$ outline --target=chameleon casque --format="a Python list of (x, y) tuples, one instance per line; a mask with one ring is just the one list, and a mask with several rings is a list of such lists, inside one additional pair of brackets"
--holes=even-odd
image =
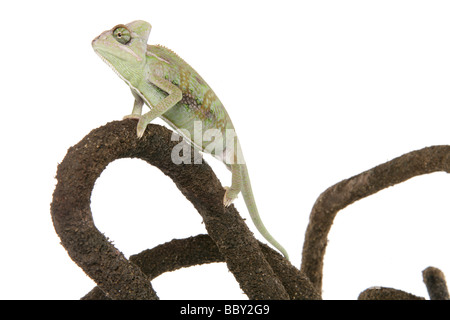
[[(125, 25), (117, 25), (112, 29), (102, 33), (92, 41), (93, 49), (115, 72), (130, 88), (135, 100), (131, 115), (124, 118), (138, 118), (137, 131), (137, 137), (142, 137), (147, 126), (155, 118), (160, 117), (192, 144), (201, 151), (209, 153), (223, 161), (232, 174), (232, 182), (231, 187), (225, 187), (224, 205), (228, 207), (241, 191), (253, 223), (261, 234), (288, 259), (287, 251), (270, 235), (260, 218), (254, 198), (246, 165), (241, 156), (239, 162), (236, 156), (240, 154), (240, 146), (236, 137), (229, 138), (226, 134), (227, 130), (235, 130), (227, 112), (215, 93), (194, 69), (176, 54), (172, 51), (160, 45), (146, 45), (151, 29), (151, 25), (144, 21), (134, 21)], [(203, 132), (213, 129), (227, 139), (222, 139), (223, 147), (220, 153), (210, 151), (206, 148), (210, 141), (198, 142), (191, 139), (194, 135), (195, 124), (200, 122)], [(144, 103), (150, 108), (149, 112), (142, 114), (142, 108)]]

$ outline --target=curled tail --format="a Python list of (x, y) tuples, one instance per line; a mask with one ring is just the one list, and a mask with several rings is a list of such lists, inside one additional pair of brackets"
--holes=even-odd
[(289, 258), (286, 250), (273, 238), (264, 225), (260, 217), (253, 194), (249, 177), (246, 164), (241, 164), (241, 172), (242, 186), (241, 191), (248, 210), (251, 218), (254, 224), (263, 237), (283, 254), (285, 258), (289, 260)]

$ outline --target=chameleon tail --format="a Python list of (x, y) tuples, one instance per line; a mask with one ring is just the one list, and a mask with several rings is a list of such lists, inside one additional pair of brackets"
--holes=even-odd
[(289, 260), (289, 258), (286, 250), (273, 238), (264, 225), (260, 217), (253, 194), (249, 177), (246, 164), (241, 164), (242, 187), (241, 191), (248, 210), (252, 220), (254, 224), (263, 237), (283, 254), (285, 258)]

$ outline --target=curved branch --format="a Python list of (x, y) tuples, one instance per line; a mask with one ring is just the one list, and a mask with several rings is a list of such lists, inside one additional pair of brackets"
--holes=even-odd
[(301, 269), (309, 278), (319, 292), (321, 292), (322, 284), (323, 260), (327, 243), (327, 237), (336, 214), (342, 209), (358, 200), (371, 195), (383, 189), (405, 181), (415, 176), (440, 171), (450, 172), (450, 146), (433, 146), (408, 153), (353, 177), (342, 181), (330, 187), (319, 196), (313, 207), (305, 236), (305, 240), (303, 248)]
[[(96, 180), (109, 163), (119, 158), (139, 158), (157, 167), (174, 181), (178, 188), (196, 208), (201, 215), (208, 233), (214, 241), (240, 286), (250, 299), (289, 299), (287, 292), (264, 257), (256, 240), (233, 206), (225, 208), (222, 204), (224, 189), (210, 167), (205, 163), (198, 165), (175, 165), (171, 159), (171, 151), (178, 141), (171, 141), (172, 131), (157, 125), (149, 125), (142, 139), (136, 139), (136, 120), (129, 119), (109, 123), (91, 132), (76, 145), (68, 150), (67, 154), (57, 170), (57, 183), (53, 196), (51, 211), (54, 227), (69, 255), (99, 286), (112, 299), (158, 299), (149, 282), (147, 276), (136, 266), (128, 261), (95, 227), (90, 209), (90, 197)], [(195, 152), (191, 152), (193, 160)]]
[[(197, 265), (216, 262), (226, 262), (211, 238), (207, 235), (197, 235), (197, 236), (184, 239), (176, 239), (130, 257), (130, 261), (134, 263), (152, 280), (158, 276), (166, 272), (174, 271), (181, 268)], [(272, 268), (281, 281), (289, 295), (290, 299), (301, 300), (315, 300), (320, 299), (320, 295), (316, 291), (307, 277), (281, 257), (274, 250), (259, 242), (261, 249)], [(85, 295), (82, 299), (87, 300), (102, 300), (107, 298), (99, 288), (95, 287), (92, 291)]]

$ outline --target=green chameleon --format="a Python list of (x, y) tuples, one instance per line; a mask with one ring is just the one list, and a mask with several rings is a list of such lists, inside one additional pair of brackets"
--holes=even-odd
[[(147, 126), (155, 118), (160, 117), (198, 149), (211, 154), (223, 161), (232, 173), (232, 182), (231, 187), (226, 187), (223, 203), (228, 207), (241, 191), (251, 217), (259, 232), (288, 259), (287, 251), (270, 235), (260, 218), (254, 198), (246, 165), (243, 159), (237, 138), (227, 133), (234, 127), (223, 105), (209, 86), (193, 68), (172, 51), (160, 45), (146, 45), (151, 29), (151, 25), (144, 21), (135, 21), (125, 25), (117, 25), (112, 29), (104, 32), (92, 41), (93, 49), (115, 72), (129, 86), (134, 97), (134, 106), (131, 114), (124, 118), (138, 118), (137, 131), (137, 137), (142, 137)], [(206, 141), (199, 141), (191, 139), (200, 123), (202, 132), (215, 129), (215, 139), (221, 148), (212, 150), (208, 149)], [(142, 114), (142, 108), (144, 103), (150, 108), (149, 112)]]

